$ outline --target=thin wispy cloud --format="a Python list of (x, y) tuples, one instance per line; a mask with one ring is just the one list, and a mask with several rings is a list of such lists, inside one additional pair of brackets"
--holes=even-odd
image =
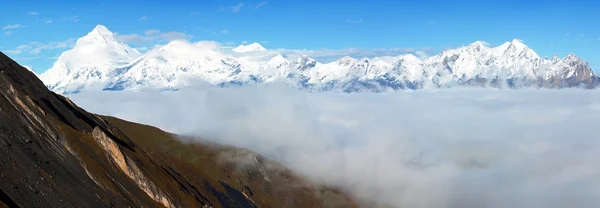
[(362, 23), (363, 21), (363, 19), (361, 18), (354, 20), (346, 20), (347, 23), (354, 24)]
[(174, 31), (164, 32), (155, 29), (151, 29), (146, 31), (142, 35), (138, 34), (117, 34), (117, 40), (129, 43), (142, 44), (147, 44), (164, 43), (172, 40), (183, 39), (188, 40), (194, 37), (193, 36), (184, 32), (178, 32)]
[(7, 35), (10, 35), (12, 34), (12, 31), (6, 31), (2, 34), (9, 36)]
[(146, 20), (147, 18), (147, 16), (142, 16), (144, 17), (140, 17), (139, 20)]
[(42, 53), (43, 51), (57, 49), (63, 49), (68, 48), (74, 46), (76, 39), (74, 38), (70, 38), (64, 41), (53, 41), (45, 43), (34, 41), (36, 42), (31, 42), (27, 44), (21, 45), (12, 50), (7, 50), (7, 53), (16, 54), (26, 53), (30, 54), (35, 55)]
[(218, 33), (223, 34), (229, 34), (229, 30), (222, 30)]
[(147, 35), (152, 35), (159, 34), (160, 32), (160, 30), (154, 29), (149, 29), (151, 30), (146, 30), (145, 33)]
[(125, 34), (123, 35), (117, 34), (117, 40), (129, 43), (133, 43), (147, 41), (152, 40), (152, 38), (136, 34)]
[(2, 27), (2, 30), (10, 30), (14, 29), (23, 28), (24, 26), (25, 25), (17, 24), (12, 24), (10, 25), (4, 25), (6, 26)]
[(180, 39), (184, 39), (188, 40), (192, 38), (194, 36), (183, 32), (178, 32), (170, 31), (172, 32), (167, 32), (158, 34), (159, 37), (163, 39), (168, 41)]
[(62, 19), (68, 20), (70, 21), (77, 22), (79, 21), (79, 17), (77, 16), (69, 16), (67, 17), (63, 17)]
[(152, 125), (176, 133), (221, 143), (249, 149), (276, 160), (298, 173), (318, 182), (342, 188), (364, 202), (372, 202), (383, 207), (458, 208), (531, 208), (596, 207), (600, 202), (600, 168), (597, 164), (597, 156), (600, 149), (596, 128), (600, 120), (600, 94), (591, 90), (546, 90), (530, 89), (503, 91), (487, 89), (460, 89), (428, 91), (378, 93), (306, 93), (275, 84), (228, 88), (189, 88), (174, 92), (85, 92), (68, 96), (76, 103), (89, 111)]
[(23, 52), (29, 50), (27, 49), (31, 49), (32, 46), (28, 45), (21, 45), (16, 48), (17, 49), (11, 50), (6, 50), (7, 53), (12, 54), (21, 54)]
[(201, 14), (201, 13), (197, 11), (193, 11), (189, 13), (192, 15), (197, 15)]
[(45, 25), (46, 24), (50, 24), (53, 23), (52, 20), (44, 20)]
[(18, 61), (23, 61), (34, 60), (38, 60), (47, 59), (43, 57), (35, 56), (37, 57), (15, 57), (14, 59)]
[(243, 2), (241, 2), (233, 6), (227, 7), (220, 6), (220, 9), (218, 10), (222, 11), (229, 10), (235, 13), (239, 12), (245, 5)]
[(263, 1), (261, 2), (255, 6), (255, 9), (258, 9), (264, 6), (268, 3), (267, 1)]
[(39, 14), (39, 12), (28, 12), (28, 15), (30, 15), (34, 16)]

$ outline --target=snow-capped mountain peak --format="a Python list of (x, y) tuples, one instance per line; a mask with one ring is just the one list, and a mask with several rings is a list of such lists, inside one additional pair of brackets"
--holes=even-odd
[(88, 86), (100, 83), (107, 79), (106, 75), (114, 68), (128, 64), (141, 56), (140, 52), (124, 43), (116, 40), (116, 35), (103, 25), (97, 25), (93, 30), (77, 40), (73, 48), (62, 53), (50, 69), (40, 75), (40, 79), (47, 85), (55, 89), (62, 89), (62, 91), (69, 91), (69, 85), (74, 86), (75, 90), (81, 88), (81, 85)]
[(117, 40), (116, 35), (102, 25), (98, 25), (90, 33), (79, 39), (73, 48), (63, 53), (51, 69), (40, 76), (49, 88), (60, 93), (76, 91), (80, 89), (99, 86), (103, 89), (118, 90), (165, 89), (175, 89), (196, 84), (199, 80), (220, 86), (237, 85), (275, 81), (280, 80), (299, 88), (314, 91), (334, 90), (353, 91), (359, 90), (376, 91), (395, 89), (413, 89), (462, 85), (472, 85), (501, 87), (506, 86), (518, 88), (523, 86), (558, 87), (580, 86), (593, 87), (600, 86), (600, 78), (594, 74), (587, 63), (571, 53), (563, 58), (554, 57), (550, 60), (546, 58), (541, 58), (521, 40), (515, 39), (494, 47), (483, 41), (478, 41), (453, 49), (449, 49), (422, 60), (412, 54), (406, 54), (391, 56), (354, 58), (349, 56), (343, 56), (336, 60), (322, 63), (306, 55), (287, 54), (295, 58), (288, 58), (283, 54), (274, 53), (255, 43), (239, 46), (229, 51), (223, 51), (217, 43), (208, 41), (192, 43), (182, 40), (172, 41), (165, 45), (155, 47), (142, 56), (136, 50)]
[(256, 42), (246, 45), (244, 45), (242, 44), (237, 47), (232, 49), (232, 51), (240, 53), (250, 52), (257, 51), (266, 51), (267, 49), (265, 48), (260, 44)]
[(515, 46), (516, 47), (520, 48), (524, 48), (528, 46), (526, 45), (525, 45), (523, 41), (519, 39), (513, 39), (511, 42), (511, 44)]
[(269, 66), (274, 67), (278, 67), (282, 65), (287, 64), (289, 63), (287, 59), (282, 55), (281, 54), (277, 54), (277, 55), (270, 59), (266, 64)]
[(84, 36), (78, 39), (76, 43), (76, 45), (96, 45), (109, 44), (113, 43), (118, 42), (116, 39), (116, 35), (103, 25), (97, 25), (94, 29)]
[(476, 51), (479, 52), (479, 51), (488, 49), (489, 44), (483, 41), (476, 41), (468, 45), (469, 48), (471, 48)]
[(345, 56), (341, 58), (336, 62), (340, 65), (345, 66), (349, 66), (353, 64), (359, 60), (353, 58), (349, 56)]

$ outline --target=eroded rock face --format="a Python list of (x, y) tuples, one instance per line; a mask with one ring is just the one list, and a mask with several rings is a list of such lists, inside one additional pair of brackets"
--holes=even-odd
[[(245, 168), (253, 173), (258, 171), (260, 177), (248, 177), (247, 173), (233, 168), (231, 162), (219, 162), (222, 149), (212, 149), (200, 144), (190, 145), (178, 143), (171, 135), (152, 127), (120, 121), (118, 126), (104, 118), (89, 113), (78, 107), (68, 99), (49, 91), (34, 74), (0, 52), (0, 207), (210, 207), (354, 207), (355, 203), (343, 194), (333, 191), (334, 195), (343, 201), (342, 205), (332, 206), (322, 197), (321, 191), (330, 189), (305, 182), (284, 168), (280, 171), (267, 167), (261, 157), (251, 153), (233, 154), (241, 157), (239, 162), (247, 163), (246, 159), (258, 161)], [(178, 144), (176, 151), (187, 151), (194, 156), (193, 160), (172, 154), (173, 150), (165, 150), (162, 143), (153, 141), (161, 139), (171, 144)], [(282, 185), (302, 183), (301, 188), (291, 188)], [(205, 162), (196, 164), (198, 158)]]
[(139, 188), (143, 190), (147, 195), (156, 201), (169, 208), (173, 208), (176, 207), (168, 196), (166, 196), (164, 192), (156, 187), (152, 182), (147, 179), (135, 163), (135, 162), (123, 155), (118, 145), (103, 132), (100, 128), (96, 127), (92, 133), (94, 139), (106, 153), (113, 163), (124, 173), (137, 184)]

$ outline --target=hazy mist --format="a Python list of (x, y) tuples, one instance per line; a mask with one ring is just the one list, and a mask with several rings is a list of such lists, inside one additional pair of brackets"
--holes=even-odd
[(511, 207), (535, 208), (570, 207), (600, 207), (600, 103), (600, 90), (537, 90), (455, 89), (449, 90), (346, 94), (333, 92), (313, 93), (301, 92), (281, 85), (270, 84), (235, 88), (192, 88), (174, 92), (84, 92), (69, 96), (74, 102), (88, 111), (152, 125), (174, 133), (197, 136), (216, 142), (247, 148), (278, 161), (299, 173), (321, 182), (341, 186), (365, 200), (375, 200), (395, 207), (428, 208), (450, 207), (454, 208)]

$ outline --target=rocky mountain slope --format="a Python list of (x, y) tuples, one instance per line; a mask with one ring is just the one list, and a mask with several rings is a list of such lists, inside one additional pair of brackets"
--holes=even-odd
[[(282, 51), (271, 51), (256, 43), (241, 45), (232, 49), (227, 49), (203, 42), (192, 43), (181, 40), (173, 41), (165, 45), (157, 47), (142, 55), (124, 43), (116, 41), (116, 35), (100, 24), (91, 32), (78, 40), (74, 48), (62, 54), (53, 67), (39, 76), (51, 90), (61, 93), (67, 93), (90, 89), (110, 90), (175, 89), (191, 85), (195, 81), (204, 81), (214, 85), (226, 86), (282, 81), (303, 90), (314, 91), (339, 90), (348, 92), (359, 91), (376, 91), (448, 87), (460, 85), (506, 88), (537, 87), (554, 88), (573, 87), (596, 88), (600, 83), (600, 78), (594, 74), (588, 63), (572, 54), (562, 58), (554, 57), (550, 59), (541, 57), (521, 41), (516, 39), (494, 47), (489, 47), (487, 43), (478, 41), (462, 47), (447, 50), (422, 60), (411, 54), (404, 54), (393, 57), (379, 57), (358, 59), (347, 56), (329, 63), (321, 63), (308, 56), (289, 58), (284, 54), (273, 54)], [(101, 56), (88, 56), (92, 52)]]
[(152, 127), (133, 123), (110, 117), (103, 117), (89, 113), (78, 107), (68, 99), (49, 91), (35, 75), (6, 56), (0, 52), (0, 150), (0, 207), (356, 207), (355, 203), (340, 191), (313, 184), (280, 165), (247, 150), (210, 144), (188, 144), (180, 142), (176, 136)]

